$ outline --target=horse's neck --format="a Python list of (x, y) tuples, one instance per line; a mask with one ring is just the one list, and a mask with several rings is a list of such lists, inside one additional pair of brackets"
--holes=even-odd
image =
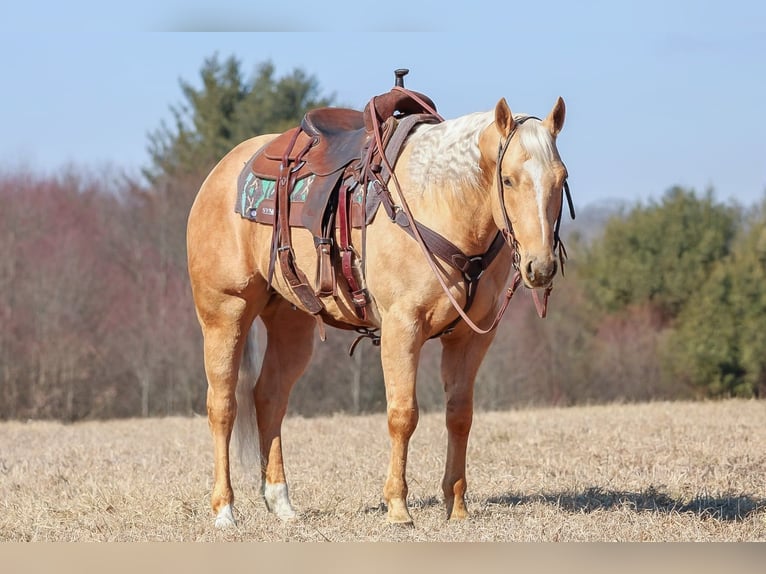
[[(492, 215), (492, 204), (489, 197), (489, 190), (464, 186), (457, 189), (449, 182), (445, 182), (439, 186), (433, 186), (424, 190), (402, 185), (404, 194), (416, 220), (437, 232), (469, 254), (476, 254), (484, 252), (494, 240), (498, 230)], [(396, 191), (392, 190), (396, 202), (398, 198)]]
[[(449, 166), (437, 166), (438, 172), (437, 177), (417, 172), (420, 168), (416, 166), (414, 171), (410, 170), (411, 149), (404, 152), (400, 158), (395, 169), (401, 188), (401, 192), (410, 206), (415, 219), (436, 231), (468, 253), (479, 253), (484, 251), (494, 239), (498, 229), (493, 218), (489, 186), (483, 176), (474, 182), (471, 178), (463, 179), (459, 170), (448, 169)], [(394, 202), (399, 203), (399, 193), (392, 180), (389, 186)]]
[(471, 142), (478, 142), (491, 119), (486, 113), (476, 113), (439, 123), (419, 127), (410, 138), (397, 162), (396, 171), (403, 183), (402, 190), (408, 201), (413, 204), (413, 212), (418, 220), (432, 228), (469, 253), (480, 253), (493, 241), (498, 229), (493, 217), (491, 196), (492, 183), (486, 172), (482, 172), (481, 148), (472, 146)]

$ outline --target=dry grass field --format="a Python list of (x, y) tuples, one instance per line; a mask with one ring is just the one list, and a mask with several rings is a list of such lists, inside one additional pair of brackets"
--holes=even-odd
[(381, 493), (387, 461), (388, 444), (385, 415), (340, 416), (312, 419), (289, 417), (285, 425), (285, 449), (292, 499), (300, 515), (286, 524), (267, 513), (259, 496), (258, 482), (235, 461), (233, 476), (240, 527), (226, 531), (215, 530), (208, 501), (212, 472), (212, 448), (205, 418), (180, 418), (61, 424), (50, 422), (0, 422), (0, 541), (766, 541), (766, 401), (731, 401), (720, 402), (639, 404), (476, 413), (468, 462), (470, 520), (459, 523), (446, 523), (440, 488), (446, 438), (442, 414), (423, 414), (411, 445), (409, 472), (410, 497), (415, 528), (386, 525)]

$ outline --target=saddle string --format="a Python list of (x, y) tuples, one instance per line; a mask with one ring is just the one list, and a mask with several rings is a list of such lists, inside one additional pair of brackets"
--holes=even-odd
[(277, 256), (281, 243), (282, 236), (281, 221), (279, 217), (279, 191), (287, 185), (287, 179), (289, 175), (286, 171), (289, 165), (289, 154), (295, 145), (300, 131), (296, 130), (283, 153), (279, 168), (278, 188), (275, 192), (274, 219), (274, 224), (272, 232), (272, 241), (270, 261), (267, 280), (267, 284), (270, 289), (273, 279)]
[(324, 305), (309, 285), (309, 281), (303, 272), (296, 266), (289, 221), (289, 212), (290, 208), (289, 193), (294, 187), (298, 171), (303, 164), (303, 158), (311, 146), (313, 142), (309, 141), (299, 152), (293, 161), (289, 156), (297, 141), (300, 132), (298, 128), (291, 138), (282, 156), (275, 193), (274, 222), (267, 284), (270, 288), (272, 283), (277, 259), (279, 259), (282, 275), (306, 309), (316, 320), (320, 338), (323, 342), (326, 338), (324, 324), (321, 314), (324, 309)]

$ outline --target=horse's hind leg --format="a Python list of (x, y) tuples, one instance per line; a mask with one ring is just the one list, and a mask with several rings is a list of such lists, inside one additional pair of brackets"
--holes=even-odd
[(456, 332), (450, 337), (442, 338), (443, 347), (441, 369), (446, 399), (446, 423), (448, 434), (448, 446), (444, 477), (442, 483), (448, 519), (462, 519), (468, 516), (465, 497), (467, 487), (466, 474), (466, 455), (468, 439), (472, 424), (474, 387), (475, 379), (480, 365), (494, 337), (494, 332), (484, 335), (476, 335), (465, 328), (461, 333)]
[(214, 484), (211, 496), (211, 506), (216, 516), (215, 525), (220, 528), (236, 525), (232, 510), (234, 497), (231, 485), (229, 447), (237, 406), (235, 395), (239, 368), (246, 336), (254, 316), (244, 299), (234, 296), (220, 294), (211, 298), (213, 304), (197, 306), (204, 338), (204, 362), (208, 382), (207, 399), (208, 420), (214, 443)]
[(282, 454), (281, 427), (287, 409), (289, 394), (294, 384), (306, 369), (313, 352), (315, 320), (312, 316), (297, 310), (284, 299), (276, 299), (264, 309), (261, 317), (267, 330), (268, 340), (260, 375), (254, 390), (261, 454), (262, 493), (268, 509), (284, 520), (292, 518), (295, 514), (289, 499)]

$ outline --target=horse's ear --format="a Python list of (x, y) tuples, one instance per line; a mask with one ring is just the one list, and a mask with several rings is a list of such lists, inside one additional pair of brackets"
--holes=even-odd
[(566, 110), (564, 100), (559, 96), (552, 110), (543, 122), (543, 124), (550, 132), (554, 137), (558, 135), (563, 127), (565, 118)]
[(505, 98), (501, 98), (497, 104), (495, 110), (495, 123), (499, 132), (503, 138), (508, 138), (512, 132), (515, 126), (515, 121)]

